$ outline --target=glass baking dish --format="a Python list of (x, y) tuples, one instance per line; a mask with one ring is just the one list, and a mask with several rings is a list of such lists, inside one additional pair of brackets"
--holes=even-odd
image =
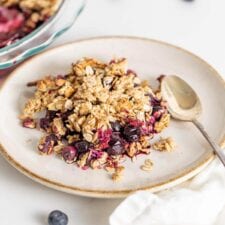
[(0, 48), (0, 70), (12, 67), (28, 58), (38, 53), (43, 50), (47, 47), (58, 37), (68, 30), (74, 23), (77, 18), (83, 10), (85, 6), (85, 0), (62, 0), (59, 6), (59, 8), (55, 15), (51, 17), (51, 18), (39, 27), (29, 34), (23, 38), (8, 46)]

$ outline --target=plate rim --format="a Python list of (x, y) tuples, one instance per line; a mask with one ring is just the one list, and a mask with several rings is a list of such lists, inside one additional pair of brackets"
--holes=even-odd
[[(134, 192), (142, 190), (148, 190), (152, 192), (157, 192), (171, 187), (181, 183), (191, 178), (196, 175), (201, 171), (214, 159), (215, 155), (211, 151), (194, 166), (187, 169), (176, 175), (170, 179), (154, 184), (138, 188), (117, 190), (116, 191), (110, 190), (95, 190), (76, 187), (63, 184), (49, 179), (45, 177), (39, 175), (33, 172), (26, 168), (17, 161), (9, 154), (0, 141), (0, 152), (3, 157), (15, 168), (22, 173), (33, 180), (44, 185), (48, 187), (65, 192), (82, 196), (90, 197), (107, 198), (118, 198), (125, 197)], [(54, 47), (50, 49), (36, 55), (24, 62), (9, 74), (2, 84), (0, 88), (0, 93), (8, 81), (15, 75), (16, 75), (18, 70), (25, 66), (33, 60), (43, 55), (55, 50), (59, 48), (67, 47), (71, 45), (98, 40), (113, 39), (126, 39), (144, 41), (154, 43), (156, 43), (174, 48), (175, 48), (190, 55), (202, 63), (203, 63), (212, 71), (214, 76), (216, 76), (225, 88), (225, 82), (220, 74), (206, 61), (195, 54), (181, 47), (159, 40), (142, 37), (132, 36), (114, 36), (101, 36), (86, 38), (84, 38)]]

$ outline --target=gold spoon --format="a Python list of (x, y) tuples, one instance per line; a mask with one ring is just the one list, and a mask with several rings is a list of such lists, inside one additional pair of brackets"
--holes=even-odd
[(196, 118), (201, 114), (202, 110), (200, 100), (195, 92), (185, 81), (180, 78), (176, 76), (167, 76), (162, 79), (161, 88), (163, 98), (168, 102), (168, 109), (171, 115), (174, 119), (183, 121), (192, 122), (199, 130), (206, 139), (212, 148), (214, 152), (225, 166), (225, 157), (219, 147), (206, 132), (203, 126)]

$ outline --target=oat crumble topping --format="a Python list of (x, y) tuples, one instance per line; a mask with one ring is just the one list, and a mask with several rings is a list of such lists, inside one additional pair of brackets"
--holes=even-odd
[[(61, 156), (64, 161), (68, 163), (74, 163), (79, 167), (86, 169), (90, 168), (95, 169), (103, 168), (112, 173), (112, 180), (119, 180), (124, 167), (121, 167), (122, 162), (127, 158), (135, 159), (140, 154), (150, 154), (150, 141), (154, 135), (168, 127), (170, 116), (167, 111), (167, 104), (161, 99), (159, 90), (154, 91), (147, 81), (141, 81), (134, 71), (127, 69), (127, 60), (123, 58), (119, 59), (111, 60), (108, 64), (91, 58), (83, 58), (72, 65), (70, 73), (65, 75), (47, 76), (42, 79), (29, 83), (27, 86), (36, 88), (33, 97), (27, 101), (20, 117), (22, 121), (23, 126), (29, 128), (39, 128), (46, 134), (39, 140), (38, 149), (41, 154), (48, 155), (54, 153)], [(150, 170), (153, 164), (146, 160), (143, 170)], [(161, 145), (172, 148), (171, 140), (169, 139), (165, 143), (161, 141)], [(42, 118), (38, 118), (36, 113), (45, 111), (46, 115)], [(161, 149), (159, 144), (154, 144), (155, 148)]]
[(175, 141), (170, 137), (166, 138), (160, 138), (160, 140), (154, 143), (152, 147), (155, 150), (161, 151), (165, 151), (169, 152), (173, 151), (176, 147)]
[(122, 166), (118, 166), (120, 167), (115, 168), (115, 170), (113, 174), (112, 175), (112, 180), (116, 182), (120, 181), (121, 180), (123, 176), (123, 172), (125, 168)]
[(153, 162), (149, 159), (146, 159), (144, 162), (143, 166), (142, 164), (140, 168), (144, 171), (149, 172), (151, 171), (153, 166)]

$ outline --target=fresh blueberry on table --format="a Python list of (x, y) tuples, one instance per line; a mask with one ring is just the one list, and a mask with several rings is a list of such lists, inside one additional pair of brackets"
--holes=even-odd
[(68, 223), (68, 216), (64, 213), (58, 210), (56, 210), (52, 211), (49, 215), (48, 220), (49, 225), (67, 225)]

